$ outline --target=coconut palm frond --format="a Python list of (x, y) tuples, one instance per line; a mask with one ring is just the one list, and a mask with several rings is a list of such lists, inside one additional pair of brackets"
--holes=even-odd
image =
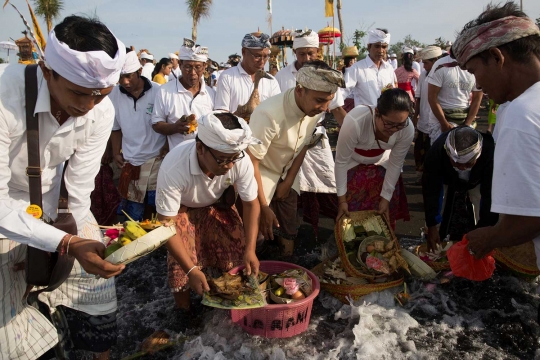
[(198, 21), (199, 19), (210, 16), (210, 10), (213, 0), (186, 0), (186, 4), (188, 8), (189, 15)]
[(60, 13), (64, 6), (64, 0), (34, 0), (35, 9), (35, 13), (40, 16), (47, 18), (56, 19), (60, 17)]

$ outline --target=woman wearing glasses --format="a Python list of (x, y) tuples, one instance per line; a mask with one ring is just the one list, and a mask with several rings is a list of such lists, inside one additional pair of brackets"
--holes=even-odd
[(405, 157), (411, 145), (414, 135), (414, 129), (409, 118), (410, 104), (410, 96), (402, 89), (388, 89), (382, 93), (378, 100), (376, 108), (360, 105), (355, 108), (348, 113), (340, 130), (336, 152), (335, 169), (338, 200), (338, 219), (343, 215), (349, 215), (348, 211), (371, 210), (377, 210), (388, 217), (394, 229), (397, 219), (409, 220), (408, 207), (401, 172)]

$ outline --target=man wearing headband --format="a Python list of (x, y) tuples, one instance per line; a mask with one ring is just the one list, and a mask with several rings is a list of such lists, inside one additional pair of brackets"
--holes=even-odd
[[(254, 83), (257, 70), (263, 70), (265, 65), (269, 58), (270, 48), (269, 36), (263, 33), (258, 36), (251, 34), (246, 34), (242, 42), (242, 62), (225, 71), (221, 75), (217, 88), (215, 108), (219, 110), (225, 110), (235, 113), (239, 106), (247, 104), (251, 97), (254, 91)], [(279, 85), (275, 78), (267, 74), (261, 78), (258, 85), (258, 93), (260, 102), (280, 93)]]
[(168, 81), (170, 81), (177, 80), (180, 75), (181, 77), (181, 72), (179, 66), (179, 58), (177, 54), (173, 53), (169, 53), (168, 56), (172, 63), (172, 68), (171, 73), (169, 76)]
[(393, 53), (389, 55), (389, 62), (392, 66), (395, 69), (393, 70), (397, 69), (398, 65), (397, 59), (397, 55), (394, 53)]
[(540, 31), (532, 19), (528, 18), (515, 3), (510, 2), (500, 6), (489, 6), (479, 18), (467, 24), (452, 46), (452, 56), (465, 68), (475, 76), (477, 83), (496, 103), (503, 104), (508, 102), (503, 112), (498, 114), (498, 134), (495, 151), (491, 210), (500, 214), (499, 221), (495, 226), (478, 229), (468, 234), (470, 251), (478, 258), (482, 258), (495, 248), (520, 245), (533, 240), (536, 252), (537, 262), (540, 268), (540, 182), (538, 178), (540, 163), (538, 152), (540, 148), (540, 70)]
[[(261, 143), (253, 135), (246, 121), (226, 112), (212, 112), (199, 119), (199, 130), (196, 140), (185, 141), (171, 151), (165, 158), (159, 171), (156, 202), (159, 220), (163, 222), (171, 220), (176, 221), (177, 233), (167, 242), (169, 283), (178, 308), (189, 309), (190, 301), (189, 288), (200, 294), (209, 289), (205, 274), (201, 271), (208, 267), (214, 267), (224, 272), (245, 263), (248, 274), (258, 274), (259, 262), (255, 254), (255, 246), (258, 230), (258, 221), (260, 210), (257, 198), (257, 184), (255, 180), (253, 166), (245, 151), (249, 145)], [(244, 217), (240, 217), (234, 206), (235, 198), (235, 187), (242, 202)]]
[(393, 66), (384, 60), (390, 43), (390, 35), (386, 29), (374, 29), (368, 31), (368, 56), (364, 59), (357, 62), (346, 71), (345, 75), (345, 79), (347, 86), (347, 90), (344, 94), (344, 98), (350, 91), (354, 96), (354, 101), (356, 106), (361, 105), (375, 106), (383, 88), (388, 87), (397, 87), (397, 80), (395, 75)]
[(415, 111), (413, 119), (413, 123), (417, 131), (414, 148), (414, 153), (417, 176), (417, 184), (421, 184), (421, 180), (424, 160), (425, 156), (431, 145), (429, 134), (429, 117), (431, 113), (431, 108), (428, 101), (428, 88), (427, 77), (436, 61), (441, 57), (442, 53), (441, 48), (436, 46), (428, 46), (420, 51), (420, 54), (424, 68), (420, 76), (415, 94), (416, 99), (415, 106)]
[(252, 115), (250, 125), (255, 137), (261, 140), (262, 144), (249, 146), (248, 153), (253, 161), (258, 187), (258, 197), (261, 207), (260, 231), (266, 239), (274, 239), (274, 233), (283, 248), (282, 255), (291, 256), (294, 249), (294, 241), (297, 235), (297, 198), (300, 190), (297, 175), (307, 150), (306, 145), (319, 143), (320, 137), (313, 136), (315, 127), (324, 114), (339, 87), (344, 87), (344, 83), (342, 73), (332, 69), (323, 61), (313, 61), (305, 64), (297, 73), (297, 86), (260, 104)]
[(112, 131), (111, 138), (114, 161), (122, 171), (120, 177), (118, 189), (123, 199), (119, 211), (123, 210), (132, 218), (139, 221), (149, 218), (155, 213), (155, 193), (158, 171), (163, 157), (168, 150), (167, 137), (152, 130), (151, 118), (156, 96), (159, 91), (159, 84), (155, 83), (140, 75), (140, 64), (134, 51), (129, 51), (126, 56), (126, 61), (122, 70), (119, 82), (109, 96), (115, 108), (115, 119)]
[(462, 124), (471, 126), (474, 123), (483, 95), (482, 91), (476, 87), (474, 76), (470, 73), (460, 68), (455, 60), (450, 57), (443, 57), (435, 63), (428, 77), (428, 101), (432, 110), (429, 120), (429, 134), (432, 145), (442, 132), (447, 132), (457, 124)]
[[(0, 96), (1, 158), (0, 255), (2, 259), (0, 267), (2, 299), (0, 305), (5, 311), (0, 312), (0, 358), (37, 358), (58, 342), (57, 330), (39, 311), (22, 301), (26, 288), (24, 272), (14, 272), (17, 263), (25, 262), (27, 245), (51, 252), (67, 252), (77, 260), (69, 278), (56, 291), (38, 295), (43, 307), (54, 308), (62, 321), (71, 331), (78, 332), (83, 326), (87, 331), (76, 339), (71, 338), (76, 348), (105, 353), (116, 340), (116, 297), (113, 279), (95, 279), (94, 274), (109, 278), (120, 273), (125, 266), (112, 265), (102, 259), (105, 247), (90, 208), (90, 197), (114, 120), (114, 109), (107, 96), (117, 82), (125, 59), (125, 47), (101, 22), (71, 15), (57, 25), (49, 35), (44, 61), (40, 61), (37, 71), (37, 83), (33, 84), (37, 92), (37, 103), (32, 111), (38, 117), (43, 209), (43, 220), (56, 219), (59, 189), (64, 161), (69, 160), (64, 177), (69, 196), (69, 208), (77, 223), (80, 234), (68, 234), (29, 215), (26, 211), (30, 204), (27, 171), (28, 162), (25, 99), (25, 66), (16, 64), (0, 69)], [(97, 339), (96, 334), (101, 331), (106, 337)], [(106, 331), (100, 326), (108, 326)]]
[(152, 74), (154, 70), (155, 66), (153, 62), (154, 60), (154, 56), (143, 51), (140, 55), (140, 62), (143, 67), (141, 75), (145, 77), (150, 80), (152, 80)]
[[(424, 165), (423, 182), (423, 195), (426, 224), (428, 229), (428, 248), (436, 250), (440, 241), (449, 235), (451, 240), (460, 240), (466, 232), (475, 227), (494, 225), (497, 221), (498, 215), (490, 212), (491, 202), (491, 187), (493, 172), (494, 140), (490, 134), (482, 134), (468, 126), (461, 126), (441, 135), (427, 153)], [(442, 222), (439, 216), (440, 196), (443, 191), (443, 185), (445, 195), (442, 214)], [(469, 216), (470, 212), (466, 205), (467, 194), (472, 204), (474, 217)]]
[(153, 129), (157, 132), (168, 137), (169, 148), (172, 149), (183, 141), (196, 138), (196, 130), (190, 129), (190, 115), (194, 115), (197, 120), (214, 110), (215, 92), (212, 88), (208, 87), (204, 81), (204, 74), (208, 57), (208, 48), (197, 45), (190, 39), (185, 39), (179, 53), (181, 76), (175, 81), (168, 82), (161, 87), (155, 101), (152, 118)]

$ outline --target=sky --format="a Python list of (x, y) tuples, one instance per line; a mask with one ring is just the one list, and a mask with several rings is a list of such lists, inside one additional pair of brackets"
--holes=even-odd
[[(376, 27), (389, 28), (392, 43), (398, 42), (408, 35), (422, 43), (431, 44), (439, 36), (451, 41), (464, 24), (478, 16), (490, 0), (454, 0), (450, 1), (432, 0), (342, 0), (342, 8), (345, 42), (352, 46), (351, 37), (355, 29), (364, 30)], [(70, 15), (97, 15), (125, 45), (148, 49), (158, 59), (178, 50), (184, 38), (191, 38), (192, 19), (188, 14), (184, 0), (64, 0), (64, 9), (61, 13), (62, 17)], [(246, 33), (260, 30), (266, 33), (271, 33), (267, 21), (266, 0), (214, 0), (209, 18), (203, 18), (198, 26), (198, 43), (209, 48), (209, 57), (219, 62), (227, 60), (228, 55), (241, 52), (241, 40)], [(310, 28), (317, 31), (331, 23), (332, 19), (324, 17), (324, 0), (272, 0), (273, 8), (272, 31), (295, 28)], [(23, 23), (12, 7), (6, 6), (0, 13), (0, 41), (22, 38)], [(522, 0), (524, 11), (533, 19), (540, 18), (540, 0)], [(28, 9), (24, 0), (11, 0), (29, 21)], [(335, 27), (339, 29), (336, 11)], [(10, 54), (10, 61), (16, 61), (16, 57)], [(46, 32), (46, 25), (42, 22), (42, 30)], [(0, 57), (6, 57), (7, 53), (0, 53)]]

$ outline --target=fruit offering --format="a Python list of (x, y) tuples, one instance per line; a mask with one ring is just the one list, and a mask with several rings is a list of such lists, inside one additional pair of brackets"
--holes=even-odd
[(159, 227), (163, 225), (157, 218), (157, 214), (152, 214), (152, 218), (150, 219), (146, 219), (141, 222), (140, 221), (140, 225), (143, 229), (148, 230), (152, 230)]
[(187, 124), (189, 128), (187, 132), (187, 134), (190, 134), (195, 132), (198, 126), (197, 119), (196, 121), (196, 117), (193, 113), (186, 118)]
[[(123, 222), (123, 228), (119, 230), (115, 229), (109, 229), (106, 233), (110, 240), (107, 245), (104, 256), (106, 258), (116, 251), (122, 247), (127, 245), (133, 241), (147, 234), (147, 232), (140, 226), (138, 222), (130, 221), (132, 220)], [(113, 237), (116, 235), (115, 239)]]
[(276, 303), (288, 303), (304, 299), (312, 293), (312, 284), (311, 280), (304, 270), (292, 269), (276, 275), (271, 275), (270, 286), (270, 298)]

